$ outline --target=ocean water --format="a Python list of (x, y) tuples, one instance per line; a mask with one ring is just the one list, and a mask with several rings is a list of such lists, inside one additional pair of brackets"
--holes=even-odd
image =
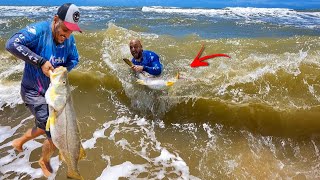
[[(87, 153), (87, 158), (79, 162), (80, 171), (84, 179), (263, 179), (320, 179), (320, 135), (320, 11), (266, 8), (185, 9), (174, 7), (146, 7), (132, 8), (110, 7), (81, 7), (81, 26), (84, 33), (75, 33), (78, 49), (81, 57), (79, 66), (69, 74), (74, 104), (80, 127), (83, 145)], [(44, 179), (40, 168), (37, 163), (41, 153), (41, 146), (44, 136), (28, 142), (24, 146), (24, 152), (18, 153), (11, 148), (12, 140), (20, 136), (29, 128), (33, 127), (33, 117), (23, 104), (19, 91), (24, 62), (10, 55), (4, 48), (5, 42), (12, 34), (30, 23), (42, 20), (51, 20), (58, 7), (26, 6), (0, 6), (0, 68), (0, 179)], [(136, 78), (121, 58), (131, 58), (128, 43), (131, 38), (141, 38), (144, 48), (158, 53), (164, 66), (162, 78), (172, 78), (179, 72), (185, 76), (172, 87), (164, 91), (151, 90), (136, 83)], [(202, 56), (217, 53), (227, 53), (231, 58), (217, 58), (205, 60), (210, 65), (191, 69), (190, 65), (203, 44), (205, 48)], [(56, 152), (51, 161), (55, 173), (48, 179), (66, 179), (66, 165), (59, 160)]]

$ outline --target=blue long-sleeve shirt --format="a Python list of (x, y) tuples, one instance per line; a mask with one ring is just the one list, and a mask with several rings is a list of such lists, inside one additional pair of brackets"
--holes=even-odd
[(6, 43), (6, 49), (15, 56), (25, 61), (25, 66), (21, 86), (21, 92), (22, 98), (26, 104), (46, 104), (44, 96), (47, 89), (50, 83), (50, 79), (43, 74), (41, 67), (46, 61), (50, 61), (50, 62), (54, 68), (61, 66), (67, 67), (68, 71), (74, 68), (78, 63), (79, 57), (75, 42), (74, 36), (72, 35), (61, 44), (56, 44), (53, 37), (52, 30), (52, 22), (46, 21), (29, 25), (12, 36)]
[(156, 76), (161, 74), (162, 70), (162, 64), (161, 64), (159, 56), (155, 53), (151, 51), (145, 50), (143, 50), (142, 55), (142, 57), (141, 61), (137, 61), (134, 57), (132, 60), (132, 62), (134, 65), (138, 65), (143, 66), (143, 71), (145, 71), (152, 75), (154, 75)]

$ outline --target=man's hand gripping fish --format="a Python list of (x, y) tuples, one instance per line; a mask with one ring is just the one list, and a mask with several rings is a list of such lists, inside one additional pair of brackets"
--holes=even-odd
[(49, 107), (49, 117), (47, 122), (46, 129), (49, 130), (50, 128), (51, 137), (54, 144), (59, 150), (60, 154), (60, 159), (64, 161), (67, 165), (68, 169), (67, 174), (68, 178), (79, 179), (83, 179), (79, 172), (78, 167), (78, 161), (86, 156), (83, 148), (80, 141), (80, 134), (73, 104), (71, 96), (71, 92), (68, 80), (68, 73), (65, 67), (60, 66), (53, 71), (55, 72), (50, 72), (50, 77), (51, 83), (45, 95), (46, 101)]

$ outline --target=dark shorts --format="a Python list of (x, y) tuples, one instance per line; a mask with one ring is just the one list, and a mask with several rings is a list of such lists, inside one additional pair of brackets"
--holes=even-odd
[(41, 129), (45, 130), (45, 132), (48, 138), (52, 138), (51, 137), (50, 131), (46, 131), (46, 124), (49, 114), (48, 105), (46, 104), (32, 105), (34, 104), (26, 104), (26, 106), (30, 109), (31, 113), (35, 116), (35, 123), (36, 127), (40, 128)]

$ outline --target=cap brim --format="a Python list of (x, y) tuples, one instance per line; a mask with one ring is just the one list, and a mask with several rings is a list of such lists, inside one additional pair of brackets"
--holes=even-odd
[(68, 29), (72, 31), (80, 31), (78, 32), (82, 33), (82, 31), (78, 25), (78, 24), (71, 23), (64, 21), (63, 22)]

